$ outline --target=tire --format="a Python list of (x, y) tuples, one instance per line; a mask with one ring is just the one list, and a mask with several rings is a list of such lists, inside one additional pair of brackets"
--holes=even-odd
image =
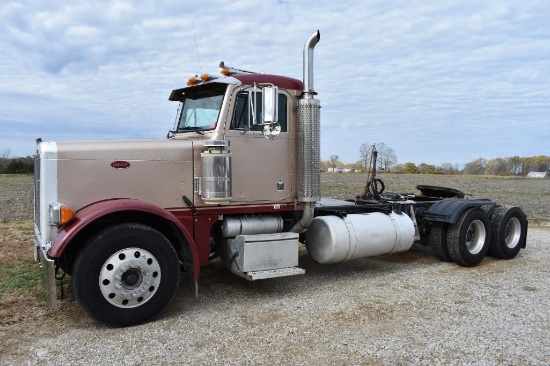
[(452, 259), (449, 253), (447, 243), (447, 237), (448, 225), (443, 223), (433, 223), (431, 227), (428, 239), (429, 244), (433, 251), (435, 256), (442, 261), (448, 262), (452, 262)]
[(518, 207), (505, 208), (507, 207), (498, 207), (494, 212), (491, 218), (492, 237), (489, 251), (492, 256), (502, 259), (513, 259), (519, 252), (525, 243), (527, 231), (527, 221), (525, 213)]
[(484, 210), (484, 211), (491, 220), (491, 218), (494, 212), (497, 208), (502, 207), (499, 205), (483, 205), (479, 207)]
[(86, 246), (78, 255), (74, 265), (72, 282), (74, 294), (79, 304), (91, 317), (105, 324), (117, 326), (127, 326), (146, 322), (159, 313), (174, 296), (178, 287), (180, 275), (178, 257), (171, 243), (158, 231), (150, 227), (133, 223), (126, 223), (107, 228), (89, 240)]
[(448, 229), (447, 238), (447, 244), (450, 256), (454, 262), (462, 266), (471, 267), (478, 265), (486, 255), (489, 248), (491, 236), (491, 225), (487, 215), (481, 208), (475, 207), (469, 209), (461, 214), (456, 224), (450, 225)]

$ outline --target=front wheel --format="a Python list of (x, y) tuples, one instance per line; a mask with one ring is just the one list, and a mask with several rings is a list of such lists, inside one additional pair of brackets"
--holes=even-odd
[(73, 271), (73, 291), (78, 302), (89, 315), (99, 321), (110, 325), (125, 326), (143, 323), (158, 314), (173, 297), (179, 285), (179, 260), (171, 243), (159, 232), (151, 227), (132, 223), (127, 223), (107, 228), (91, 239), (77, 257)]
[(481, 208), (475, 207), (469, 209), (461, 214), (456, 224), (450, 225), (448, 229), (447, 238), (447, 243), (450, 256), (457, 264), (469, 267), (475, 266), (481, 262), (485, 256), (489, 248), (491, 235), (491, 228), (489, 219), (486, 213)]

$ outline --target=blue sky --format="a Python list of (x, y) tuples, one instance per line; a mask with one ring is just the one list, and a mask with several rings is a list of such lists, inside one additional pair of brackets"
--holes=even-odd
[(394, 150), (400, 162), (428, 163), (438, 165), (446, 162), (463, 164), (475, 159), (514, 156), (550, 155), (550, 1), (470, 1), (345, 1), (240, 0), (235, 2), (217, 1), (4, 1), (0, 4), (0, 153), (10, 148), (12, 155), (33, 155), (36, 136), (46, 140), (103, 139), (164, 137), (173, 124), (178, 104), (167, 100), (171, 90), (183, 86), (189, 77), (202, 72), (217, 72), (220, 61), (237, 68), (302, 78), (302, 54), (304, 42), (313, 31), (320, 29), (322, 39), (315, 48), (314, 85), (322, 106), (321, 152), (323, 161), (335, 153), (344, 162), (357, 162), (361, 143), (384, 142)]

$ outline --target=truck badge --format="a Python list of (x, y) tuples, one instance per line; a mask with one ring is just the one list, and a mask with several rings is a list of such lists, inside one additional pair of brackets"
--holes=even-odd
[(130, 163), (126, 161), (115, 161), (111, 163), (111, 166), (116, 169), (126, 169), (130, 167)]

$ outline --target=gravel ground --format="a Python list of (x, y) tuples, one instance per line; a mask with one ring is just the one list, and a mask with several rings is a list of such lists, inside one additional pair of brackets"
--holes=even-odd
[(350, 364), (391, 365), (430, 364), (536, 365), (550, 364), (550, 249), (550, 229), (530, 229), (527, 247), (511, 262), (488, 258), (478, 267), (466, 268), (437, 261), (429, 248), (416, 245), (406, 253), (327, 266), (314, 264), (304, 252), (299, 261), (306, 275), (255, 282), (248, 282), (226, 272), (219, 263), (206, 268), (203, 274), (199, 300), (192, 299), (183, 285), (176, 298), (159, 318), (148, 324), (127, 328), (109, 328), (96, 323), (86, 317), (71, 299), (63, 301), (64, 308), (47, 318), (39, 317), (6, 330), (4, 342), (8, 345), (0, 355), (0, 365), (38, 364), (51, 365), (112, 365), (221, 364), (247, 365), (264, 364)]

